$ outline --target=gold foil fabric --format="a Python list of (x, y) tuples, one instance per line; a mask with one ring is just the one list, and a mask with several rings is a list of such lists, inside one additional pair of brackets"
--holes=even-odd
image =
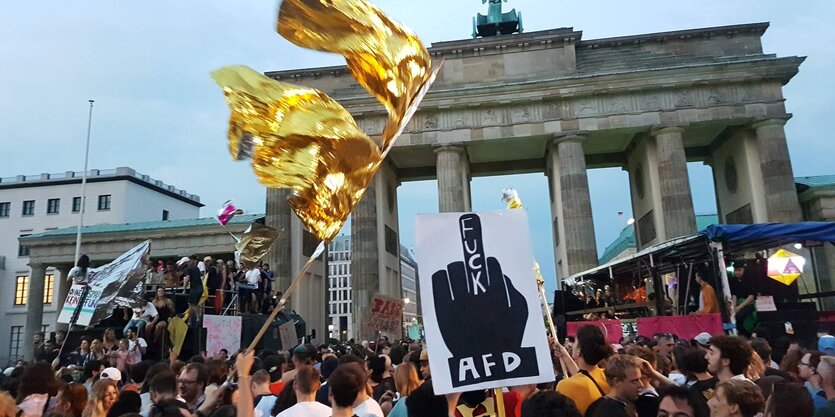
[(262, 184), (275, 188), (292, 188), (295, 192), (289, 203), (303, 223), (321, 239), (327, 241), (335, 236), (370, 182), (381, 160), (379, 149), (375, 143), (359, 129), (350, 114), (338, 103), (318, 90), (275, 81), (247, 67), (224, 67), (211, 75), (223, 88), (232, 113), (228, 132), (230, 152), (237, 159), (251, 158), (254, 171)]
[(414, 32), (391, 19), (371, 3), (364, 0), (284, 0), (280, 6), (277, 29), (278, 33), (289, 41), (301, 47), (340, 54), (345, 57), (349, 71), (365, 89), (380, 101), (389, 113), (388, 121), (383, 133), (382, 148), (387, 148), (406, 124), (420, 101), (415, 99), (430, 82), (432, 65), (430, 55)]
[(379, 145), (360, 129), (348, 111), (320, 90), (275, 81), (245, 66), (227, 67), (214, 72), (212, 76), (223, 89), (232, 112), (229, 127), (229, 150), (236, 160), (250, 159), (259, 181), (268, 187), (294, 189), (290, 205), (304, 224), (321, 240), (328, 242), (335, 237), (359, 200), (396, 139), (403, 130), (431, 85), (440, 67), (433, 68), (427, 51), (413, 32), (393, 21), (365, 0), (284, 0), (279, 11), (278, 33), (297, 45), (311, 49), (342, 54), (346, 59), (349, 71), (387, 110), (389, 117)]
[(282, 232), (271, 227), (258, 223), (252, 223), (243, 234), (235, 246), (236, 250), (240, 253), (240, 262), (245, 266), (251, 268), (255, 267), (258, 263), (269, 251), (275, 241)]

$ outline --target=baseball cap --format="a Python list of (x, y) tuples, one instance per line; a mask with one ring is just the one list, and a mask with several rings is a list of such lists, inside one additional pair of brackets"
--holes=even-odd
[(263, 366), (266, 371), (270, 374), (270, 378), (271, 382), (276, 382), (280, 380), (282, 376), (282, 372), (281, 367), (286, 362), (284, 358), (278, 355), (271, 355), (264, 358), (263, 362)]
[(423, 349), (420, 354), (419, 360), (422, 361), (428, 361), (428, 351), (427, 349)]
[(709, 347), (710, 345), (710, 340), (712, 336), (708, 333), (707, 332), (703, 332), (699, 334), (694, 338), (694, 339), (697, 344), (703, 347)]
[(182, 257), (181, 259), (177, 261), (177, 265), (179, 266), (188, 262), (189, 260), (189, 258), (187, 257)]
[(109, 367), (103, 370), (100, 375), (100, 379), (108, 379), (119, 382), (121, 381), (121, 372), (117, 368)]
[(15, 368), (16, 367), (9, 366), (11, 367), (7, 367), (3, 372), (3, 373), (5, 376), (10, 377), (12, 374)]
[(835, 354), (835, 336), (828, 335), (824, 335), (819, 339), (818, 344), (818, 350), (828, 355)]

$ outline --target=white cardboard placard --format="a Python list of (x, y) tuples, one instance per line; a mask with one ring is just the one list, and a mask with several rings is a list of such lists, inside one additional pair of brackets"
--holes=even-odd
[(419, 215), (416, 220), (416, 237), (421, 297), (434, 393), (439, 394), (554, 381), (554, 376), (538, 294), (526, 212), (521, 209), (479, 213), (450, 213)]

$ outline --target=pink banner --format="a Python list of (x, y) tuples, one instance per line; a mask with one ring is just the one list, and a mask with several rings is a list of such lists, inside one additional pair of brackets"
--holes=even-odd
[(827, 321), (825, 322), (835, 321), (835, 311), (820, 311), (819, 314), (819, 321)]
[(618, 343), (623, 336), (622, 324), (620, 320), (606, 320), (604, 321), (573, 321), (567, 322), (566, 330), (568, 336), (575, 336), (578, 328), (584, 325), (594, 325), (602, 328), (609, 343)]
[(673, 333), (683, 339), (692, 339), (697, 335), (703, 332), (706, 332), (712, 335), (719, 335), (724, 334), (721, 315), (718, 313), (703, 315), (673, 316), (663, 316), (637, 319), (638, 334), (650, 338), (655, 334), (660, 333)]

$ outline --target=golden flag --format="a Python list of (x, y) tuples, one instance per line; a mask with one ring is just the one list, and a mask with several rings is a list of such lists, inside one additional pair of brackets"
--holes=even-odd
[(289, 203), (303, 223), (320, 239), (327, 242), (336, 236), (367, 187), (396, 139), (403, 130), (432, 83), (439, 67), (433, 69), (428, 52), (413, 32), (393, 21), (366, 0), (284, 0), (279, 11), (278, 33), (297, 45), (311, 49), (342, 54), (346, 59), (349, 70), (359, 83), (382, 103), (389, 115), (380, 146), (359, 129), (349, 112), (322, 91), (275, 81), (247, 67), (225, 67), (211, 74), (223, 89), (232, 112), (229, 130), (229, 147), (233, 157), (238, 160), (251, 158), (254, 170), (261, 183), (269, 187), (294, 189)]
[(429, 53), (412, 30), (394, 21), (367, 0), (284, 0), (280, 8), (277, 29), (278, 33), (291, 42), (301, 47), (340, 54), (345, 57), (349, 71), (365, 89), (380, 101), (389, 113), (388, 122), (383, 133), (383, 149), (387, 148), (400, 132), (417, 107), (423, 94), (431, 82), (431, 59)]
[(320, 91), (273, 80), (247, 67), (238, 66), (223, 68), (212, 73), (213, 78), (222, 86), (232, 112), (228, 134), (230, 151), (236, 159), (251, 157), (254, 171), (263, 185), (276, 188), (292, 188), (294, 192), (290, 204), (302, 222), (322, 240), (329, 241), (337, 234), (353, 208), (360, 199), (382, 160), (378, 146), (358, 128), (353, 118), (342, 106)]

